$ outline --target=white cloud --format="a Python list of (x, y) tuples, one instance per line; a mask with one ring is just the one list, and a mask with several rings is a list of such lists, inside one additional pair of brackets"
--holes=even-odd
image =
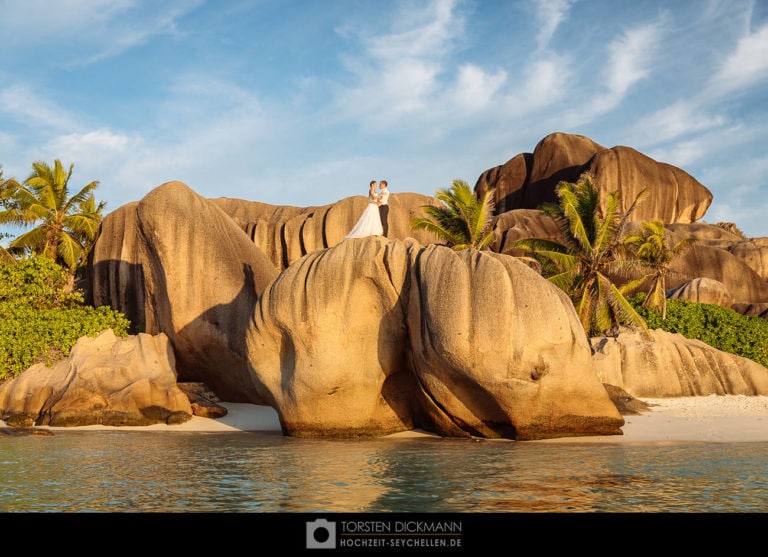
[(568, 87), (573, 75), (570, 65), (570, 57), (550, 55), (545, 59), (536, 60), (527, 72), (521, 85), (522, 92), (519, 99), (515, 100), (526, 112), (548, 106), (560, 100), (569, 94)]
[(546, 48), (560, 24), (566, 20), (571, 6), (575, 0), (534, 0), (535, 14), (536, 19), (539, 25), (539, 31), (537, 37), (537, 43), (538, 49), (542, 49)]
[(749, 33), (740, 39), (735, 49), (724, 61), (713, 77), (710, 86), (716, 95), (722, 95), (732, 91), (749, 87), (758, 83), (768, 78), (768, 24), (753, 33)]
[(71, 133), (53, 138), (46, 144), (46, 150), (60, 154), (56, 158), (74, 161), (87, 159), (92, 160), (98, 160), (107, 157), (124, 154), (131, 141), (128, 136), (105, 129), (101, 129), (83, 133)]
[(454, 88), (451, 92), (452, 102), (460, 112), (476, 112), (489, 106), (493, 98), (505, 83), (507, 76), (506, 71), (500, 70), (492, 74), (487, 73), (481, 68), (472, 64), (466, 64), (459, 68), (459, 74)]
[(583, 126), (591, 122), (599, 116), (612, 111), (621, 104), (632, 88), (639, 82), (650, 77), (655, 54), (658, 50), (661, 33), (661, 24), (647, 24), (625, 30), (622, 35), (611, 42), (608, 47), (608, 62), (604, 68), (595, 72), (603, 80), (595, 84), (578, 85), (572, 96), (586, 99), (580, 104), (572, 103), (573, 108), (565, 113), (559, 120), (567, 127)]
[(0, 91), (0, 111), (7, 113), (21, 124), (30, 127), (41, 126), (53, 130), (70, 129), (76, 126), (76, 120), (60, 107), (54, 103), (38, 95), (30, 86), (22, 84), (13, 84)]
[[(456, 13), (456, 2), (437, 0), (418, 10), (408, 3), (402, 12), (393, 17), (397, 30), (389, 34), (372, 33), (370, 29), (356, 30), (356, 38), (362, 47), (361, 51), (346, 57), (343, 61), (353, 77), (353, 84), (337, 89), (336, 102), (342, 119), (348, 119), (378, 129), (390, 128), (401, 124), (404, 117), (431, 120), (430, 110), (446, 106), (444, 100), (437, 102), (435, 97), (459, 99), (460, 94), (447, 92), (438, 80), (446, 70), (446, 61), (454, 41), (461, 40), (464, 22), (462, 17)], [(492, 84), (498, 78), (498, 74), (488, 77), (487, 82)], [(456, 83), (465, 84), (459, 74)]]
[(22, 2), (10, 0), (3, 0), (2, 5), (2, 18), (0, 18), (0, 28), (6, 33), (13, 31), (15, 36), (26, 42), (45, 42), (79, 36), (94, 24), (99, 27), (137, 5), (135, 0), (58, 0), (54, 2), (47, 0), (26, 0)]
[(682, 135), (687, 135), (720, 127), (726, 124), (726, 119), (721, 115), (708, 115), (694, 100), (688, 101), (679, 101), (672, 105), (659, 110), (648, 116), (643, 116), (641, 120), (635, 124), (632, 134), (633, 140), (639, 144), (656, 143), (672, 140)]
[[(42, 44), (62, 44), (61, 51), (76, 58), (69, 63), (75, 65), (84, 65), (113, 56), (133, 47), (144, 43), (154, 36), (177, 33), (176, 20), (201, 4), (204, 0), (178, 0), (172, 3), (149, 0), (45, 0), (27, 0), (20, 2), (5, 0), (2, 5), (2, 16), (0, 20), (0, 36), (14, 37), (14, 41), (6, 41), (4, 48), (22, 48), (26, 46)], [(71, 54), (70, 48), (78, 49), (79, 55)]]
[(626, 31), (624, 35), (610, 44), (610, 59), (608, 69), (609, 74), (607, 81), (610, 92), (613, 96), (619, 99), (636, 83), (649, 75), (653, 56), (656, 50), (659, 37), (659, 29), (655, 24), (651, 24)]
[(373, 35), (364, 34), (360, 37), (367, 46), (367, 54), (373, 59), (389, 64), (397, 64), (401, 59), (420, 58), (432, 58), (446, 54), (452, 42), (463, 30), (464, 20), (456, 14), (457, 0), (433, 0), (424, 9), (413, 7), (406, 3), (403, 12), (396, 17), (395, 21), (398, 26), (407, 26), (403, 30), (384, 35), (373, 34)]

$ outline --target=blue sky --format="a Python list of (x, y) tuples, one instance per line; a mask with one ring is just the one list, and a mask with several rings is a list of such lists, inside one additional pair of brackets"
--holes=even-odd
[(431, 194), (460, 178), (473, 185), (481, 173), (522, 152), (532, 152), (539, 140), (553, 132), (582, 134), (607, 147), (625, 145), (686, 170), (715, 194), (704, 222), (734, 221), (748, 236), (768, 236), (768, 0), (540, 0), (432, 0), (0, 0), (0, 159), (5, 177), (26, 178), (34, 161), (75, 163), (71, 190), (98, 179), (97, 198), (107, 202), (106, 213), (141, 197), (167, 180), (181, 180), (204, 197), (230, 197), (290, 206), (325, 205), (353, 195), (365, 195), (370, 179), (388, 179), (391, 191)]

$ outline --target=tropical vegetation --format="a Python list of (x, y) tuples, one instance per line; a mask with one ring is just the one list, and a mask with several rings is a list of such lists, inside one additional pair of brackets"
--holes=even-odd
[(10, 254), (16, 257), (34, 254), (44, 255), (51, 258), (72, 272), (83, 266), (99, 228), (105, 203), (96, 201), (94, 193), (99, 181), (93, 181), (80, 188), (76, 193), (70, 194), (70, 181), (74, 167), (72, 163), (66, 171), (60, 160), (56, 159), (52, 167), (44, 161), (33, 162), (33, 172), (21, 183), (11, 179), (2, 182), (2, 193), (0, 197), (0, 224), (31, 227), (11, 241), (5, 249)]
[(130, 323), (123, 314), (106, 306), (95, 308), (84, 304), (82, 293), (68, 287), (69, 272), (44, 254), (24, 258), (14, 263), (0, 264), (0, 381), (16, 376), (35, 363), (49, 364), (58, 359), (69, 355), (71, 349), (80, 337), (94, 336), (107, 329), (112, 329), (117, 336), (127, 336)]
[(673, 274), (681, 275), (672, 268), (672, 261), (694, 244), (694, 239), (690, 238), (679, 241), (673, 246), (669, 246), (669, 239), (663, 222), (658, 219), (642, 223), (638, 231), (625, 237), (624, 242), (631, 255), (637, 259), (644, 270), (646, 277), (650, 282), (648, 293), (644, 298), (643, 307), (649, 307), (660, 311), (662, 320), (666, 319), (667, 311), (667, 279)]
[[(37, 362), (48, 364), (68, 355), (79, 338), (94, 335), (111, 328), (118, 336), (127, 336), (130, 324), (123, 314), (106, 306), (95, 308), (85, 304), (83, 293), (73, 287), (74, 273), (83, 267), (97, 234), (105, 204), (96, 200), (94, 192), (98, 185), (98, 181), (92, 181), (74, 193), (69, 192), (74, 164), (66, 170), (58, 158), (52, 166), (40, 161), (34, 163), (32, 173), (21, 183), (13, 178), (5, 178), (0, 165), (0, 225), (4, 225), (0, 239), (11, 241), (0, 247), (0, 381), (14, 377)], [(9, 227), (29, 228), (15, 237), (8, 232)]]
[[(0, 165), (0, 207), (5, 207), (13, 202), (13, 193), (19, 185), (14, 178), (5, 179), (3, 175), (2, 165)], [(14, 262), (15, 260), (13, 256), (4, 246), (0, 244), (0, 263), (7, 262)], [(11, 237), (10, 233), (0, 231), (0, 241)]]
[(425, 205), (421, 207), (427, 216), (414, 218), (411, 223), (411, 228), (429, 231), (455, 250), (472, 249), (487, 249), (493, 240), (493, 231), (491, 225), (494, 207), (492, 190), (487, 191), (481, 198), (477, 196), (467, 182), (458, 179), (453, 181), (450, 187), (437, 190), (435, 197), (442, 205)]
[(680, 299), (668, 299), (666, 317), (662, 317), (661, 311), (644, 303), (646, 294), (640, 293), (629, 297), (630, 301), (651, 328), (680, 334), (686, 338), (699, 340), (719, 350), (748, 358), (768, 368), (768, 319), (743, 315), (733, 310), (712, 304), (706, 304)]
[(583, 174), (577, 182), (562, 182), (555, 188), (560, 203), (545, 203), (540, 208), (541, 212), (551, 217), (559, 229), (559, 240), (544, 238), (524, 238), (511, 243), (510, 247), (519, 249), (541, 263), (543, 275), (569, 295), (588, 337), (604, 334), (622, 325), (637, 326), (650, 336), (646, 323), (624, 295), (640, 285), (644, 279), (628, 280), (618, 287), (612, 277), (628, 277), (640, 270), (638, 260), (627, 257), (623, 241), (626, 224), (644, 194), (639, 194), (626, 211), (621, 211), (621, 191), (612, 192), (607, 196), (605, 207), (601, 207), (600, 191), (589, 174)]

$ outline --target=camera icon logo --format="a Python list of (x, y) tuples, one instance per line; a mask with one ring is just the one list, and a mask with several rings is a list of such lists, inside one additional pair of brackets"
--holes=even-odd
[(306, 523), (306, 547), (309, 549), (336, 549), (336, 523), (323, 519), (317, 519)]

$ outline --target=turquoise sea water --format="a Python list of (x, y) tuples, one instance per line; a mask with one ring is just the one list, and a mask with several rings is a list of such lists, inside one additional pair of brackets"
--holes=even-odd
[(446, 439), (313, 440), (292, 438), (273, 433), (211, 433), (111, 431), (57, 432), (53, 436), (0, 437), (0, 512), (184, 513), (325, 512), (428, 512), (621, 513), (625, 512), (760, 513), (768, 511), (768, 443), (699, 443), (663, 445), (525, 443)]

